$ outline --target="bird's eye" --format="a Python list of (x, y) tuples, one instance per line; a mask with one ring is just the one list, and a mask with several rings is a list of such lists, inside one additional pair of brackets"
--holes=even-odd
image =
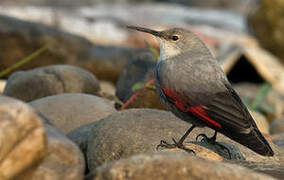
[(172, 40), (176, 41), (180, 38), (178, 36), (174, 35), (172, 36)]

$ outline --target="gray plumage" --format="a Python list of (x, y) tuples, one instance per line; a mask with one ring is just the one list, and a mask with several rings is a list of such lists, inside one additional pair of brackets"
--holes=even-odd
[(195, 34), (190, 31), (179, 28), (175, 28), (163, 31), (156, 31), (139, 27), (129, 27), (134, 29), (155, 35), (158, 39), (160, 47), (160, 58), (155, 70), (155, 83), (157, 91), (161, 99), (162, 103), (178, 117), (183, 120), (200, 127), (207, 126), (223, 134), (258, 153), (267, 156), (271, 156), (274, 154), (268, 143), (258, 129), (252, 117), (237, 94), (233, 89), (221, 67), (205, 45)]

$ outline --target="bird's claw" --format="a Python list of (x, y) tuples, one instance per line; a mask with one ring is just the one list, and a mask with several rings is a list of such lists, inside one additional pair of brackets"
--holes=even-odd
[(161, 143), (156, 146), (156, 150), (159, 150), (160, 147), (169, 148), (169, 149), (176, 148), (177, 147), (176, 143), (172, 144), (170, 144), (163, 140), (162, 140), (159, 142)]
[(184, 145), (180, 144), (177, 142), (176, 141), (173, 137), (172, 140), (174, 143), (175, 146), (176, 144), (176, 147), (180, 147)]
[(191, 149), (187, 148), (183, 146), (181, 149), (182, 149), (189, 153), (194, 153), (192, 154), (196, 155), (195, 151)]
[(184, 147), (184, 145), (179, 143), (180, 142), (177, 142), (173, 137), (172, 139), (174, 143), (172, 144), (165, 142), (167, 141), (162, 140), (159, 142), (161, 143), (156, 146), (156, 150), (157, 150), (161, 147), (162, 147), (170, 149), (177, 148), (182, 149), (188, 152), (189, 153), (193, 153), (195, 155), (197, 154), (191, 149)]

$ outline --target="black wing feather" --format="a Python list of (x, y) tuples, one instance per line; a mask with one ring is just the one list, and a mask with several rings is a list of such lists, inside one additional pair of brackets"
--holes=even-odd
[(217, 93), (214, 96), (206, 106), (209, 108), (206, 111), (211, 118), (217, 122), (226, 126), (230, 126), (231, 130), (242, 131), (246, 131), (251, 128), (252, 124), (254, 123), (252, 118), (247, 109), (237, 94), (230, 86), (231, 85), (226, 85), (227, 89), (227, 91)]
[(232, 139), (247, 147), (260, 154), (267, 156), (273, 156), (273, 151), (268, 143), (261, 133), (258, 129), (253, 119), (245, 106), (236, 92), (232, 88), (229, 84), (226, 85), (227, 91), (220, 93), (216, 94), (211, 100), (210, 104), (207, 105), (208, 109), (206, 109), (207, 114), (215, 121), (221, 124), (222, 128), (218, 131), (222, 133)]

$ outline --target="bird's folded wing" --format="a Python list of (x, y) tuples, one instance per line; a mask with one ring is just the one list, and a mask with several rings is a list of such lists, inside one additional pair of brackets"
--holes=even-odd
[(226, 89), (224, 91), (214, 94), (210, 97), (202, 98), (202, 104), (192, 101), (192, 99), (187, 96), (183, 94), (182, 95), (169, 89), (163, 88), (163, 93), (168, 102), (172, 103), (176, 108), (185, 113), (189, 113), (193, 115), (206, 123), (211, 127), (216, 128), (229, 129), (233, 131), (240, 132), (244, 132), (250, 129), (253, 122), (253, 120), (249, 113), (247, 109), (237, 94), (230, 86), (231, 85), (226, 85)]
[(219, 123), (224, 127), (224, 126), (230, 128), (233, 132), (234, 130), (239, 131), (245, 131), (249, 129), (251, 127), (253, 119), (252, 118), (244, 104), (242, 102), (240, 98), (237, 94), (230, 86), (231, 85), (226, 85), (227, 89), (226, 91), (215, 94), (213, 98), (210, 98), (210, 103), (209, 101), (206, 105), (205, 113), (206, 112), (210, 118)]

